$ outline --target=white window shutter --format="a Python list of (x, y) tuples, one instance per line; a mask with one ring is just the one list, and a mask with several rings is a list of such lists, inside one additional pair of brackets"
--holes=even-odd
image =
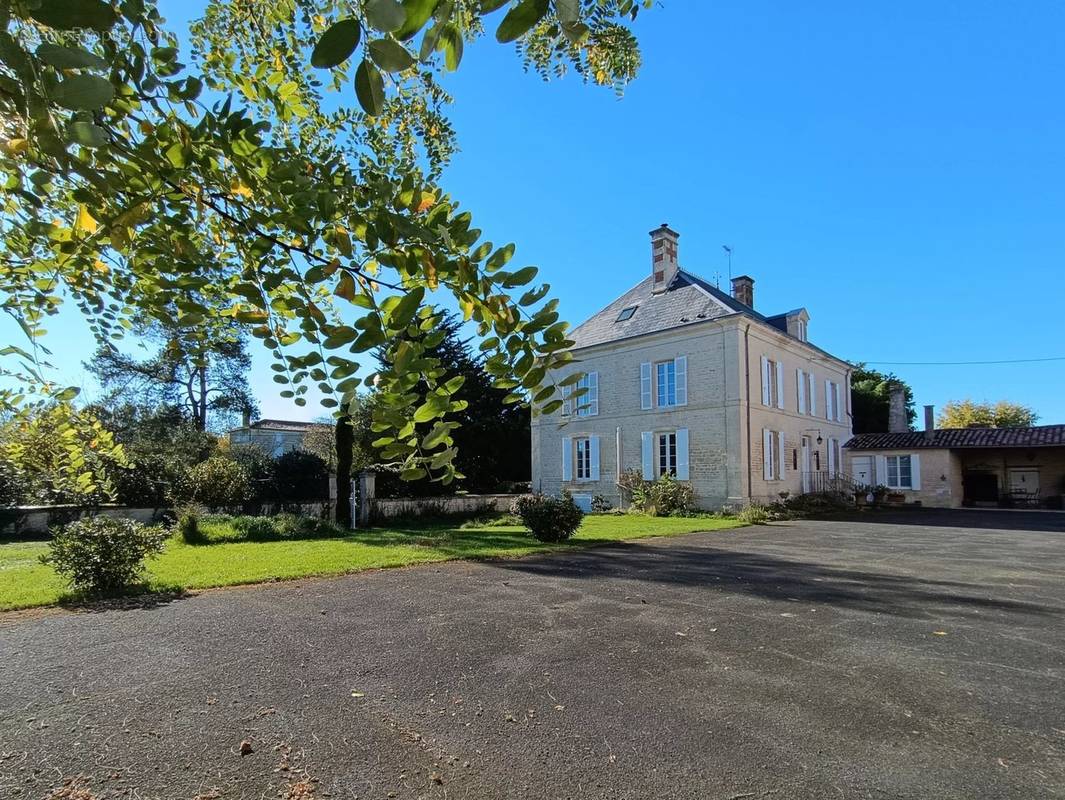
[(828, 467), (828, 471), (833, 474), (836, 470), (836, 456), (835, 439), (830, 437), (827, 439)]
[(562, 442), (562, 479), (564, 482), (572, 480), (573, 452), (572, 437), (563, 437)]
[(676, 404), (682, 406), (687, 404), (687, 356), (680, 356), (675, 359), (675, 390)]
[(676, 430), (677, 461), (676, 470), (676, 476), (678, 480), (689, 480), (689, 433), (688, 429), (685, 428)]
[(772, 450), (774, 446), (773, 435), (771, 431), (767, 429), (763, 429), (763, 478), (768, 481), (773, 479), (772, 460)]
[(770, 380), (769, 361), (767, 357), (763, 356), (761, 358), (762, 401), (763, 405), (768, 406), (772, 405), (770, 393)]
[(587, 404), (586, 414), (590, 416), (597, 416), (599, 413), (599, 395), (598, 372), (590, 372), (588, 375), (588, 393), (582, 401)]
[(562, 389), (563, 403), (562, 412), (563, 416), (568, 416), (573, 413), (572, 402), (572, 398), (573, 386), (564, 386)]
[(597, 435), (590, 438), (590, 479), (594, 481), (600, 480), (600, 439)]
[(640, 366), (641, 394), (641, 408), (645, 410), (652, 408), (652, 367), (651, 362), (643, 362)]
[(843, 414), (841, 406), (841, 386), (838, 382), (833, 384), (835, 393), (834, 400), (835, 421), (842, 421), (843, 417)]
[(812, 417), (817, 414), (816, 405), (816, 381), (813, 374), (811, 373), (807, 375), (809, 395), (808, 399), (809, 407), (809, 413)]
[(825, 380), (825, 411), (827, 420), (831, 420), (833, 416), (832, 404), (833, 400), (832, 384), (830, 380)]
[(654, 453), (653, 432), (646, 431), (641, 433), (641, 444), (642, 466), (643, 478), (646, 480), (654, 480)]
[(920, 459), (919, 455), (915, 453), (916, 454), (911, 454), (911, 468), (912, 488), (915, 490), (921, 490)]
[(776, 404), (779, 409), (785, 409), (784, 381), (784, 368), (782, 362), (776, 361)]
[(875, 481), (874, 485), (887, 485), (888, 474), (887, 467), (887, 460), (886, 456), (875, 456)]
[(799, 414), (805, 414), (807, 410), (806, 395), (806, 375), (802, 369), (798, 369), (796, 372), (797, 398), (797, 409)]
[(777, 460), (777, 478), (784, 479), (786, 472), (786, 444), (784, 431), (777, 432), (779, 458)]

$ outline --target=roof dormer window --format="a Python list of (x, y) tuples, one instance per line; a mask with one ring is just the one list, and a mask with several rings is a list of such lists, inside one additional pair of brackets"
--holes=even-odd
[(638, 307), (639, 306), (634, 305), (622, 309), (615, 322), (621, 322), (629, 320), (634, 314)]

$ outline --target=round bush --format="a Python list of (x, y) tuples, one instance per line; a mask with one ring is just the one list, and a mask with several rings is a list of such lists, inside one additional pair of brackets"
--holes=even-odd
[(520, 518), (524, 526), (529, 529), (534, 537), (540, 541), (551, 543), (564, 541), (572, 536), (580, 526), (584, 514), (568, 493), (564, 493), (559, 497), (551, 497), (541, 494), (530, 495), (519, 498), (514, 505), (514, 511)]
[(75, 521), (55, 531), (48, 554), (41, 557), (43, 562), (52, 565), (59, 574), (66, 578), (75, 590), (94, 595), (118, 595), (141, 579), (145, 559), (162, 551), (167, 533), (160, 528), (148, 527), (132, 520), (103, 517), (91, 517)]
[(238, 507), (252, 498), (251, 482), (245, 467), (232, 459), (216, 455), (192, 467), (188, 472), (180, 488), (180, 496), (174, 499), (198, 504), (213, 510)]

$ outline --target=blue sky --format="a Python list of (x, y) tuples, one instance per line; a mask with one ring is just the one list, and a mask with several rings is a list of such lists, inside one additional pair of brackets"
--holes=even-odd
[[(723, 243), (734, 247), (733, 271), (755, 277), (756, 308), (768, 314), (804, 305), (811, 313), (810, 340), (845, 359), (875, 362), (938, 362), (1065, 357), (1062, 317), (1065, 307), (1065, 52), (1065, 4), (1041, 0), (1012, 4), (982, 0), (891, 3), (665, 0), (634, 25), (644, 50), (644, 68), (622, 98), (571, 77), (546, 83), (523, 71), (511, 48), (487, 40), (467, 49), (462, 68), (446, 81), (456, 100), (453, 112), (461, 147), (443, 182), (491, 239), (518, 243), (516, 262), (538, 265), (560, 300), (563, 315), (575, 325), (645, 276), (649, 268), (649, 230), (664, 221), (680, 232), (681, 266), (727, 284)], [(1035, 407), (1044, 423), (1065, 422), (1065, 361), (991, 366), (886, 366), (913, 384), (919, 405), (963, 398), (1018, 401)], [(49, 343), (63, 378), (85, 380), (79, 364), (92, 349), (79, 322), (66, 316)], [(253, 379), (265, 415), (307, 419), (322, 413), (316, 408), (297, 409), (277, 396), (266, 357), (257, 358)], [(161, 8), (173, 21), (187, 12), (187, 4), (164, 0)]]

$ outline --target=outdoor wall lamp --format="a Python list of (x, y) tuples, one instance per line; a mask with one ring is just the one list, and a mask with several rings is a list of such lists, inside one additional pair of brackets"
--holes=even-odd
[(823, 440), (820, 429), (804, 429), (803, 433), (817, 433), (816, 444), (819, 445), (823, 444)]

